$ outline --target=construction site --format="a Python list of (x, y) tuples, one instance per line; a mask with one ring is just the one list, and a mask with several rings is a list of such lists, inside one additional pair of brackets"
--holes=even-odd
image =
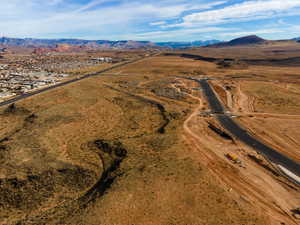
[[(299, 149), (300, 104), (300, 77), (298, 65), (269, 65), (274, 59), (267, 62), (258, 61), (258, 65), (253, 65), (252, 48), (246, 51), (237, 51), (233, 49), (207, 49), (172, 52), (157, 51), (153, 54), (143, 50), (125, 53), (130, 56), (126, 61), (95, 68), (81, 68), (86, 72), (78, 71), (71, 74), (67, 81), (62, 81), (60, 85), (11, 98), (1, 103), (0, 114), (0, 224), (7, 225), (54, 224), (87, 225), (104, 224), (136, 224), (155, 225), (159, 224), (232, 225), (296, 225), (300, 223), (299, 216), (300, 197), (297, 170), (300, 159)], [(221, 58), (229, 52), (238, 59), (225, 66)], [(289, 54), (275, 58), (286, 62)], [(251, 63), (240, 62), (249, 56)], [(265, 60), (272, 56), (264, 55)], [(211, 60), (212, 56), (219, 60)]]

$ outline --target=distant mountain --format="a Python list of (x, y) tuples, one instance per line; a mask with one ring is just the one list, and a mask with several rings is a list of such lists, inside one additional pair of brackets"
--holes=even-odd
[(57, 52), (57, 53), (62, 52), (60, 53), (67, 52), (80, 52), (84, 50), (91, 50), (95, 48), (87, 45), (75, 45), (63, 44), (59, 44), (54, 47), (40, 47), (34, 48), (33, 53), (38, 55)]
[(291, 39), (299, 42), (300, 41), (300, 37), (298, 37), (293, 39)]
[(210, 45), (219, 43), (222, 41), (216, 40), (208, 40), (206, 41), (201, 41), (183, 42), (157, 42), (155, 43), (157, 46), (171, 48), (183, 48), (198, 47)]
[(37, 39), (27, 38), (23, 39), (19, 38), (12, 38), (2, 37), (0, 40), (0, 46), (15, 46), (22, 47), (45, 48), (54, 48), (59, 45), (65, 45), (80, 46), (83, 48), (92, 48), (90, 49), (99, 48), (143, 48), (152, 47), (156, 45), (152, 42), (144, 41), (131, 41), (125, 40), (120, 41), (98, 40), (92, 40), (70, 39)]
[(174, 49), (179, 48), (185, 48), (205, 46), (219, 43), (222, 41), (216, 40), (199, 41), (185, 42), (159, 42), (155, 43), (148, 41), (139, 41), (123, 40), (119, 41), (99, 40), (92, 40), (70, 39), (50, 39), (18, 38), (14, 38), (2, 37), (0, 40), (0, 46), (8, 47), (10, 46), (28, 48), (32, 48), (37, 49), (36, 52), (51, 51), (58, 46), (66, 45), (64, 46), (71, 45), (66, 49), (75, 49), (79, 50), (92, 49), (115, 48), (120, 49), (125, 49), (148, 48), (170, 48)]
[(252, 36), (247, 36), (235, 39), (232, 40), (228, 42), (224, 42), (209, 46), (212, 47), (227, 47), (236, 46), (251, 45), (262, 44), (268, 41), (266, 40), (261, 38), (255, 35), (250, 35)]

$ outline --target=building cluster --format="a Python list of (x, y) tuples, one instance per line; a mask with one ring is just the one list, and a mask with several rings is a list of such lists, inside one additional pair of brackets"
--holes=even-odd
[(68, 74), (61, 74), (43, 71), (30, 71), (23, 69), (21, 69), (15, 65), (4, 64), (0, 64), (0, 101), (6, 98), (8, 98), (16, 95), (20, 95), (36, 89), (42, 88), (46, 86), (55, 84), (59, 82), (64, 78), (68, 77)]
[(93, 61), (103, 63), (112, 63), (113, 62), (113, 58), (109, 57), (101, 57), (97, 58), (92, 58)]
[(23, 94), (49, 85), (53, 85), (59, 82), (63, 79), (69, 76), (72, 72), (82, 68), (92, 67), (104, 63), (114, 63), (113, 59), (109, 57), (101, 57), (85, 55), (57, 55), (49, 56), (21, 55), (11, 55), (13, 56), (0, 58), (0, 102), (10, 97)]
[(67, 56), (63, 55), (53, 55), (49, 56), (37, 56), (34, 58), (28, 59), (32, 62), (29, 63), (31, 67), (34, 66), (43, 69), (43, 70), (48, 71), (59, 73), (70, 72), (68, 71), (77, 70), (83, 68), (91, 67), (96, 66), (103, 63), (115, 63), (115, 62), (112, 58), (108, 57), (102, 57), (96, 58), (87, 56), (75, 55), (71, 55)]
[(98, 65), (99, 63), (89, 59), (85, 60), (67, 60), (63, 59), (59, 61), (60, 60), (51, 59), (47, 59), (49, 60), (43, 60), (44, 62), (39, 65), (42, 68), (47, 71), (51, 71), (60, 73), (63, 72), (81, 69), (82, 68), (90, 67)]

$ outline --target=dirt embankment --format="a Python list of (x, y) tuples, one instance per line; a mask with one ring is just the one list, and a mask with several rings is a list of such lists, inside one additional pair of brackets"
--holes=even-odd
[[(251, 133), (259, 137), (270, 145), (292, 158), (296, 160), (300, 160), (300, 155), (298, 150), (300, 145), (299, 140), (299, 133), (297, 127), (300, 125), (298, 121), (300, 117), (299, 112), (299, 106), (297, 102), (299, 95), (297, 92), (299, 85), (286, 83), (276, 83), (261, 81), (232, 81), (230, 84), (230, 90), (227, 90), (227, 98), (232, 100), (232, 105), (229, 110), (241, 117), (239, 119), (242, 124), (249, 129)], [(229, 85), (229, 81), (215, 81), (216, 84), (225, 88)], [(287, 87), (294, 87), (291, 89), (285, 87)]]
[[(200, 114), (205, 99), (198, 98), (200, 103), (191, 116), (186, 121), (184, 126), (185, 132), (184, 136), (191, 149), (198, 151), (201, 161), (205, 161), (207, 166), (218, 179), (227, 187), (232, 188), (230, 194), (237, 197), (239, 203), (244, 200), (257, 208), (257, 210), (269, 217), (269, 224), (299, 224), (293, 216), (290, 210), (296, 207), (300, 200), (298, 197), (298, 188), (279, 175), (269, 162), (257, 154), (253, 150), (229, 136), (224, 136), (224, 132), (221, 127), (214, 118), (207, 117), (205, 114)], [(233, 155), (238, 158), (241, 163), (234, 164), (234, 161), (230, 161), (226, 156), (229, 154)]]

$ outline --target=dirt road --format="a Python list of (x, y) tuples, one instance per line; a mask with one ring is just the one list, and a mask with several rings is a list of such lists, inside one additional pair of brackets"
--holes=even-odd
[[(296, 207), (300, 202), (298, 192), (271, 172), (273, 170), (267, 165), (261, 166), (249, 159), (248, 154), (252, 151), (243, 144), (238, 142), (232, 143), (224, 140), (208, 129), (207, 122), (215, 122), (213, 118), (205, 118), (199, 116), (205, 103), (204, 99), (190, 95), (190, 97), (199, 101), (199, 105), (194, 110), (184, 123), (184, 133), (183, 137), (192, 151), (197, 151), (199, 155), (199, 161), (205, 164), (224, 187), (230, 196), (235, 196), (237, 202), (242, 205), (246, 204), (250, 204), (258, 208), (261, 213), (269, 216), (270, 224), (300, 224), (291, 216), (290, 209)], [(242, 168), (229, 162), (224, 155), (228, 153), (237, 154), (243, 162), (247, 169)], [(186, 82), (181, 79), (181, 83), (187, 88), (191, 88), (184, 84)]]

